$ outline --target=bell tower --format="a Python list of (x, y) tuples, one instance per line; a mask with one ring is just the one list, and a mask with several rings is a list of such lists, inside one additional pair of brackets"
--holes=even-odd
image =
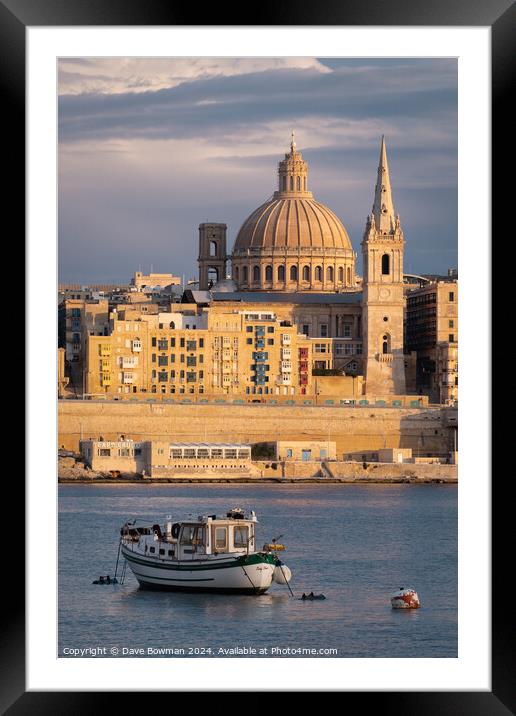
[(226, 239), (227, 225), (219, 223), (203, 223), (199, 225), (199, 255), (198, 259), (199, 269), (199, 290), (207, 290), (214, 284), (226, 278), (227, 255), (226, 244)]
[(362, 243), (363, 269), (363, 287), (362, 306), (363, 310), (364, 366), (365, 390), (368, 395), (403, 395), (406, 391), (403, 346), (403, 313), (404, 309), (403, 274), (404, 239), (399, 217), (394, 211), (385, 140), (383, 136), (372, 212), (367, 221)]

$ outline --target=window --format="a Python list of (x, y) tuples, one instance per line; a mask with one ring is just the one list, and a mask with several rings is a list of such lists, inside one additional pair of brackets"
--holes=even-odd
[(382, 264), (381, 262), (382, 270), (382, 274), (385, 275), (389, 275), (390, 273), (390, 257), (387, 253), (382, 256)]
[(290, 269), (290, 280), (297, 281), (298, 275), (298, 271), (297, 266), (293, 265)]
[(253, 341), (253, 339), (251, 338), (247, 338), (246, 343), (252, 345)]
[(182, 338), (180, 340), (180, 347), (185, 347), (185, 340), (186, 339)]
[(199, 346), (200, 348), (204, 348), (204, 340), (205, 339), (201, 338), (199, 340)]
[(284, 265), (280, 265), (278, 268), (277, 273), (278, 281), (284, 281), (285, 279), (285, 267)]
[(305, 266), (303, 267), (302, 276), (304, 281), (309, 281), (310, 279), (310, 268), (309, 266)]
[(292, 458), (293, 456), (293, 449), (289, 448), (287, 448), (286, 451), (286, 457), (288, 458)]
[(186, 346), (188, 351), (195, 351), (197, 348), (197, 342), (194, 340), (188, 340)]
[(267, 265), (265, 271), (265, 280), (268, 281), (272, 281), (272, 267), (271, 265)]
[(215, 527), (215, 549), (225, 549), (227, 545), (227, 528), (223, 527)]
[(449, 292), (449, 302), (454, 302), (454, 292)]
[(161, 366), (167, 366), (168, 364), (168, 356), (164, 355), (166, 356), (158, 356), (158, 365)]
[(322, 268), (321, 266), (317, 266), (315, 269), (315, 280), (318, 281), (322, 281)]
[(338, 273), (338, 277), (339, 283), (343, 283), (344, 281), (344, 271), (343, 267), (339, 267)]
[(328, 325), (326, 324), (321, 324), (320, 327), (320, 333), (321, 337), (328, 337)]
[(192, 525), (185, 525), (183, 527), (180, 541), (181, 545), (193, 545), (195, 546), (204, 544), (204, 526)]
[(187, 359), (187, 366), (196, 366), (197, 362), (196, 357), (194, 356), (188, 356)]
[(302, 327), (302, 333), (307, 336), (309, 336), (309, 325), (307, 324), (303, 324)]
[(248, 543), (248, 536), (249, 528), (246, 526), (234, 526), (234, 532), (233, 539), (234, 547), (237, 548), (247, 547)]
[(255, 265), (253, 268), (253, 281), (258, 282), (260, 279), (260, 270), (259, 266)]
[(248, 280), (248, 268), (249, 267), (245, 266), (243, 268), (243, 280), (246, 284)]
[(334, 278), (334, 272), (333, 267), (329, 266), (327, 269), (327, 280), (331, 282), (333, 282)]
[(168, 350), (168, 340), (166, 339), (162, 339), (158, 340), (158, 350), (159, 350), (163, 351)]
[(454, 322), (453, 320), (449, 320), (449, 328), (453, 328), (454, 326)]
[(168, 380), (168, 372), (166, 371), (160, 371), (158, 374), (158, 381), (161, 382), (167, 382)]
[(454, 334), (449, 334), (448, 341), (452, 343), (455, 339), (454, 338)]
[(100, 448), (98, 452), (99, 456), (102, 457), (110, 457), (111, 453), (110, 449), (102, 448)]

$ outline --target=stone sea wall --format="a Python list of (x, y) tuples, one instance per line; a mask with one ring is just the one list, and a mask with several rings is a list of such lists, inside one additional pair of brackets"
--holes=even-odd
[(454, 433), (457, 427), (457, 409), (444, 407), (412, 408), (320, 406), (176, 404), (78, 401), (58, 401), (58, 424), (59, 448), (78, 451), (80, 439), (97, 438), (102, 436), (104, 440), (116, 440), (121, 434), (134, 440), (171, 440), (179, 442), (252, 443), (282, 440), (330, 440), (336, 442), (337, 457), (342, 458), (345, 453), (403, 447), (412, 448), (414, 455), (436, 454), (447, 456), (454, 446)]

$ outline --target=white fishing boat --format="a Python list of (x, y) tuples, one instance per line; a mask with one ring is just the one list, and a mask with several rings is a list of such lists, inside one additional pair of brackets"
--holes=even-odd
[(212, 515), (202, 515), (197, 518), (174, 522), (170, 517), (164, 525), (138, 525), (134, 522), (124, 524), (121, 530), (120, 550), (142, 589), (250, 594), (262, 594), (269, 589), (273, 581), (288, 585), (291, 575), (289, 568), (281, 562), (276, 553), (285, 547), (273, 540), (259, 550), (255, 549), (257, 520), (254, 510), (247, 514), (241, 508), (233, 508), (223, 517)]

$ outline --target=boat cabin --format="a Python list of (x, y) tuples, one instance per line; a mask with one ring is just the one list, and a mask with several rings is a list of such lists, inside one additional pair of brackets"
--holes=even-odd
[(148, 556), (155, 556), (162, 559), (194, 559), (209, 555), (219, 555), (231, 553), (240, 553), (247, 554), (255, 552), (255, 528), (257, 521), (254, 511), (247, 515), (237, 507), (222, 517), (216, 515), (200, 516), (195, 520), (174, 523), (170, 521), (162, 528), (158, 523), (149, 528), (121, 528), (124, 541), (132, 543), (134, 550), (141, 551)]

